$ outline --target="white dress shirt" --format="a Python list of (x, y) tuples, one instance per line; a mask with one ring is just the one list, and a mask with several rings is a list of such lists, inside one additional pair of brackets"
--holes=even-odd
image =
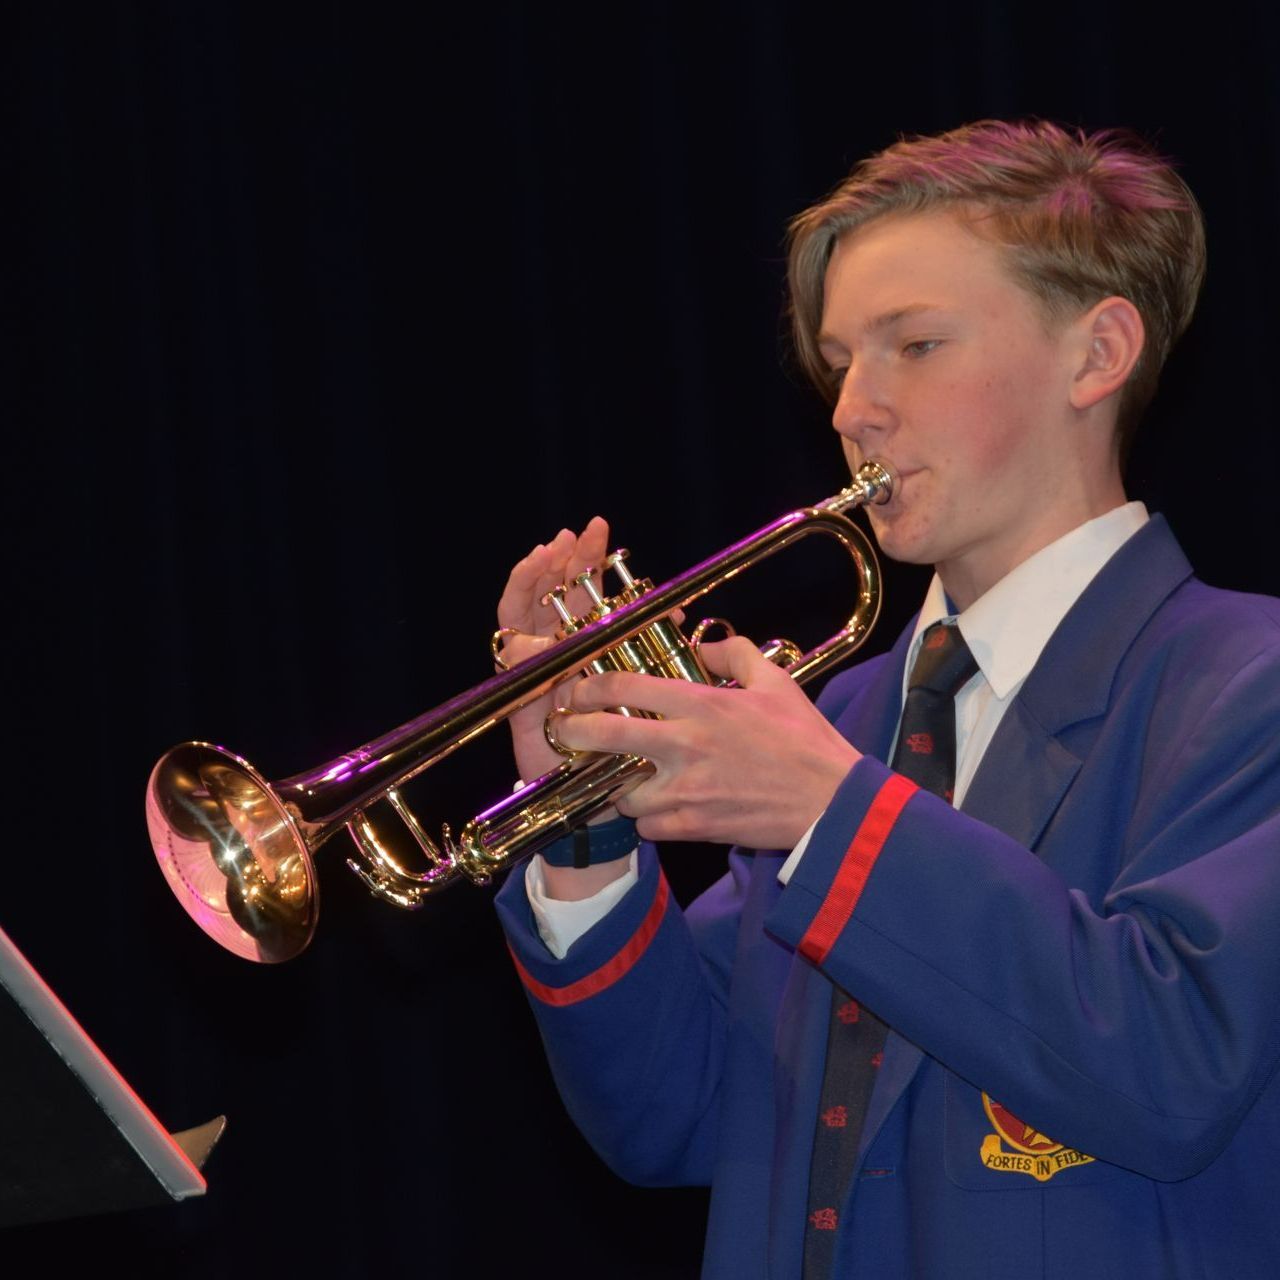
[[(935, 573), (920, 613), (904, 669), (903, 695), (924, 631), (938, 620), (957, 624), (977, 663), (978, 671), (956, 696), (957, 769), (953, 801), (959, 807), (1004, 714), (1035, 665), (1053, 632), (1104, 564), (1149, 518), (1144, 504), (1132, 501), (1078, 527), (1023, 561), (960, 615), (953, 613), (940, 580)], [(526, 873), (526, 888), (540, 936), (552, 954), (562, 959), (573, 942), (607, 914), (638, 880), (636, 852), (631, 853), (629, 871), (591, 898), (571, 903), (547, 897), (541, 857), (534, 856)], [(781, 868), (778, 879), (785, 885), (804, 852), (813, 830), (811, 825)]]

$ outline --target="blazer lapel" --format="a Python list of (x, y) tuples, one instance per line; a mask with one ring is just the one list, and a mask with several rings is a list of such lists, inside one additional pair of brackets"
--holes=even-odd
[(913, 1078), (925, 1056), (921, 1050), (891, 1029), (886, 1039), (882, 1061), (870, 1098), (861, 1136), (855, 1166), (860, 1169), (868, 1148), (879, 1132), (886, 1119)]
[(962, 811), (1000, 830), (1034, 850), (1081, 767), (1081, 760), (1062, 743), (1066, 729), (1106, 715), (1116, 672), (1137, 635), (1159, 605), (1192, 571), (1163, 519), (1157, 516), (1126, 542), (1094, 579), (1057, 628), (996, 731), (962, 805)]
[(996, 828), (1033, 850), (1080, 768), (1081, 761), (1043, 728), (1017, 699), (1004, 716), (960, 808), (965, 813)]

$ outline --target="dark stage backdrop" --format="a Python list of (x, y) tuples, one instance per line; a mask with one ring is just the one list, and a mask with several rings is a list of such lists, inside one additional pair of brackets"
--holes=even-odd
[[(485, 891), (461, 889), (413, 917), (368, 898), (331, 847), (322, 858), (324, 917), (312, 950), (291, 965), (260, 969), (221, 953), (186, 921), (155, 869), (144, 829), (141, 792), (154, 757), (188, 736), (223, 741), (277, 777), (329, 758), (486, 677), (493, 602), (511, 561), (559, 528), (604, 511), (644, 572), (666, 577), (783, 511), (838, 488), (843, 464), (821, 409), (788, 369), (779, 321), (783, 224), (871, 148), (987, 115), (1039, 114), (1082, 125), (1132, 124), (1178, 160), (1208, 212), (1211, 270), (1200, 314), (1171, 369), (1130, 471), (1133, 491), (1169, 515), (1206, 579), (1242, 589), (1275, 591), (1277, 192), (1277, 19), (1267, 3), (1200, 5), (1194, 30), (1161, 5), (1036, 14), (1007, 0), (859, 6), (744, 1), (608, 6), (33, 3), (8, 8), (0, 60), (5, 101), (5, 326), (9, 824), (0, 920), (170, 1128), (229, 1114), (203, 1203), (6, 1234), (0, 1256), (72, 1265), (112, 1256), (138, 1275), (506, 1275), (550, 1256), (563, 1276), (694, 1276), (705, 1193), (627, 1188), (600, 1165), (561, 1110)], [(824, 636), (848, 608), (841, 563), (803, 551), (727, 605), (748, 633)], [(431, 824), (462, 821), (510, 785), (505, 744), (496, 741), (423, 790)], [(919, 571), (890, 570), (882, 648), (912, 612), (924, 584)], [(691, 848), (666, 860), (682, 898), (715, 878), (721, 851)]]

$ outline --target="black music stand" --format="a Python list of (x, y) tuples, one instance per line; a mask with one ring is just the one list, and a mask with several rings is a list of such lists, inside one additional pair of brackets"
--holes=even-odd
[(199, 1170), (225, 1127), (225, 1116), (172, 1136), (164, 1129), (9, 939), (0, 929), (0, 1228), (149, 1206), (205, 1193), (206, 1183)]

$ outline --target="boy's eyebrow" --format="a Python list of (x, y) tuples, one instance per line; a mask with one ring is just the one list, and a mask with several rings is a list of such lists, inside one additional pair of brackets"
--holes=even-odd
[[(867, 321), (863, 327), (865, 333), (872, 334), (891, 327), (902, 320), (925, 312), (942, 310), (938, 305), (926, 303), (914, 303), (879, 315)], [(824, 330), (817, 333), (816, 342), (819, 346), (824, 344), (841, 345), (840, 339)]]

